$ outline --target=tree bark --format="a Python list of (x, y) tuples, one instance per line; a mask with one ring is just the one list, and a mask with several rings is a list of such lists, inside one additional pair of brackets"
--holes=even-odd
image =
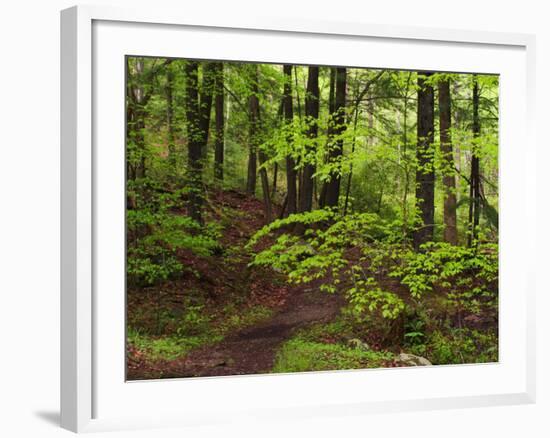
[(434, 138), (434, 91), (432, 86), (425, 81), (433, 74), (428, 72), (426, 73), (419, 73), (418, 78), (417, 113), (417, 146), (416, 157), (417, 161), (416, 180), (416, 206), (420, 213), (421, 223), (414, 233), (414, 245), (417, 250), (424, 243), (433, 240), (434, 222), (434, 187), (435, 183), (434, 156), (434, 150), (433, 146)]
[(275, 162), (273, 168), (273, 181), (271, 191), (271, 198), (274, 199), (275, 199), (277, 187), (278, 173), (278, 167), (279, 167), (277, 162)]
[(449, 78), (439, 81), (438, 88), (439, 115), (440, 131), (440, 146), (443, 164), (443, 172), (444, 202), (443, 206), (444, 226), (443, 237), (444, 241), (456, 246), (458, 242), (456, 208), (457, 208), (455, 170), (454, 157), (450, 128), (452, 116), (451, 111), (451, 102), (450, 83)]
[[(345, 198), (343, 216), (347, 215), (350, 194), (353, 175), (353, 163), (351, 163), (345, 192)], [(352, 157), (355, 153), (356, 141), (356, 136), (358, 120), (359, 112), (359, 103), (356, 103), (354, 110), (353, 123), (353, 134), (351, 152)]]
[(210, 62), (202, 62), (202, 81), (200, 97), (200, 127), (202, 146), (202, 158), (206, 160), (207, 154), (207, 148), (209, 136), (210, 121), (215, 82), (217, 71), (216, 63)]
[(249, 116), (250, 128), (249, 135), (252, 148), (257, 151), (260, 168), (259, 172), (262, 186), (265, 218), (268, 223), (272, 221), (272, 211), (267, 170), (263, 165), (267, 159), (264, 152), (259, 148), (260, 140), (260, 110), (258, 92), (259, 94), (258, 77), (258, 65), (252, 65), (253, 72), (252, 93), (249, 97)]
[(203, 119), (199, 110), (198, 75), (199, 66), (197, 61), (187, 61), (185, 66), (186, 82), (185, 108), (188, 140), (188, 162), (187, 177), (189, 186), (188, 205), (188, 213), (191, 218), (200, 224), (203, 224), (202, 215), (203, 194), (202, 179), (202, 150), (205, 136), (203, 130)]
[[(246, 192), (250, 195), (255, 195), (256, 190), (257, 170), (257, 152), (254, 139), (249, 134), (249, 151), (248, 160), (247, 177)], [(249, 75), (249, 79), (251, 82), (251, 86), (253, 90), (257, 88), (256, 66), (251, 64), (246, 66), (248, 70)], [(250, 103), (251, 97), (249, 97), (249, 114), (250, 112)]]
[[(336, 166), (335, 170), (331, 171), (327, 185), (324, 205), (331, 207), (337, 207), (339, 198), (341, 175), (340, 164), (343, 153), (343, 138), (337, 138), (335, 142), (329, 146), (329, 162)], [(336, 68), (335, 105), (334, 112), (332, 118), (334, 135), (338, 137), (342, 135), (346, 129), (345, 122), (346, 88), (346, 68)]]
[(306, 149), (307, 156), (303, 166), (299, 211), (304, 212), (311, 211), (312, 207), (313, 191), (313, 185), (314, 183), (313, 176), (315, 172), (314, 156), (315, 152), (315, 140), (318, 134), (319, 100), (319, 67), (313, 66), (308, 67), (308, 77), (305, 104), (305, 113), (308, 126), (307, 135), (311, 142)]
[[(296, 164), (294, 159), (289, 153), (286, 157), (287, 202), (287, 209), (288, 215), (296, 213), (297, 209), (297, 192), (296, 183), (297, 179)], [(288, 126), (292, 123), (293, 117), (292, 81), (292, 65), (284, 65), (283, 68), (285, 83), (284, 81), (283, 98), (283, 110), (285, 122)], [(292, 139), (289, 135), (287, 141), (290, 147), (292, 146)]]
[(215, 93), (215, 142), (214, 165), (214, 178), (219, 182), (223, 181), (225, 131), (224, 106), (224, 74), (223, 63), (216, 63)]
[(480, 169), (479, 150), (478, 152), (479, 145), (477, 141), (480, 135), (481, 131), (479, 112), (479, 87), (477, 79), (477, 75), (474, 75), (474, 81), (472, 93), (473, 115), (473, 123), (472, 128), (474, 140), (472, 151), (471, 165), (470, 184), (469, 217), (470, 230), (468, 236), (468, 246), (471, 247), (477, 239), (478, 235), (478, 230), (480, 218), (481, 202), (481, 180)]
[(145, 126), (145, 108), (148, 98), (145, 94), (142, 86), (144, 71), (144, 63), (143, 59), (139, 58), (135, 60), (134, 69), (131, 69), (128, 60), (126, 65), (128, 77), (127, 96), (128, 101), (127, 110), (127, 137), (133, 146), (133, 156), (131, 160), (128, 160), (127, 170), (129, 179), (142, 178), (146, 176), (145, 152), (145, 140), (144, 136)]
[(167, 109), (167, 120), (168, 142), (168, 158), (171, 170), (174, 171), (176, 166), (175, 137), (174, 118), (173, 90), (174, 86), (173, 82), (172, 60), (168, 59), (166, 63), (166, 87)]
[[(331, 67), (330, 70), (329, 93), (328, 107), (329, 115), (329, 121), (327, 129), (327, 147), (331, 144), (333, 135), (334, 135), (333, 129), (332, 116), (335, 110), (335, 94), (336, 72), (335, 68)], [(327, 182), (324, 182), (321, 187), (318, 204), (323, 209), (326, 203)], [(328, 156), (324, 158), (328, 161)]]

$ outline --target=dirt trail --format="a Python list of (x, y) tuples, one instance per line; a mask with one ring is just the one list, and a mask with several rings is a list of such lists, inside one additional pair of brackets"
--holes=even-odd
[(277, 349), (283, 342), (290, 338), (295, 330), (313, 323), (327, 322), (333, 320), (337, 315), (342, 304), (342, 300), (338, 296), (320, 292), (316, 289), (305, 287), (294, 289), (283, 308), (268, 320), (230, 335), (218, 344), (202, 347), (192, 352), (184, 358), (167, 363), (162, 378), (216, 376), (267, 373), (272, 369)]

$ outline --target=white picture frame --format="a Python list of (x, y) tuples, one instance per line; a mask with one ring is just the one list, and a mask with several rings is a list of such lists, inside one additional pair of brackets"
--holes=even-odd
[[(534, 276), (529, 265), (521, 260), (521, 250), (534, 246), (535, 218), (512, 201), (533, 202), (535, 190), (534, 91), (534, 37), (529, 35), (333, 22), (319, 22), (293, 18), (249, 17), (229, 21), (214, 14), (194, 16), (192, 11), (136, 10), (79, 5), (61, 12), (61, 390), (61, 426), (74, 432), (211, 423), (239, 418), (280, 416), (297, 417), (528, 403), (535, 401)], [(200, 37), (233, 39), (240, 50), (220, 56), (206, 43), (197, 45), (188, 57), (282, 62), (274, 41), (294, 38), (295, 50), (285, 62), (308, 63), (300, 52), (300, 41), (312, 48), (309, 60), (321, 61), (328, 56), (349, 64), (352, 58), (336, 48), (381, 44), (413, 55), (415, 50), (434, 50), (438, 59), (419, 59), (416, 66), (406, 59), (392, 63), (391, 56), (368, 66), (379, 67), (503, 73), (501, 136), (504, 140), (500, 164), (503, 193), (501, 227), (501, 288), (516, 291), (501, 303), (501, 347), (505, 357), (497, 364), (391, 370), (352, 371), (274, 376), (249, 376), (131, 383), (120, 379), (124, 336), (124, 314), (119, 312), (123, 288), (98, 300), (108, 281), (120, 286), (120, 272), (107, 273), (103, 265), (118, 266), (118, 261), (104, 258), (106, 245), (113, 245), (120, 257), (121, 227), (104, 228), (105, 212), (117, 210), (117, 193), (110, 198), (104, 187), (121, 179), (116, 167), (125, 146), (118, 117), (123, 109), (116, 87), (124, 78), (119, 75), (105, 86), (101, 82), (109, 70), (108, 59), (119, 59), (120, 54), (170, 56), (184, 56), (175, 48), (161, 42), (163, 38), (186, 38), (194, 32)], [(348, 390), (368, 380), (371, 388), (388, 383), (390, 374), (395, 386), (386, 397), (353, 394)], [(230, 411), (212, 404), (209, 394), (240, 393)], [(184, 383), (187, 399), (169, 409), (154, 400), (164, 393), (171, 402)], [(514, 237), (514, 227), (519, 223), (531, 223), (528, 240)], [(425, 393), (415, 387), (405, 390), (407, 381), (421, 382), (436, 381)], [(143, 412), (136, 412), (131, 400), (150, 400)], [(282, 392), (297, 388), (293, 403), (283, 402)], [(105, 95), (112, 100), (114, 113), (107, 115)], [(436, 383), (456, 380), (453, 391)], [(522, 137), (522, 150), (507, 147)], [(513, 312), (517, 312), (516, 328), (509, 327)], [(465, 381), (473, 379), (479, 390), (474, 391)], [(513, 117), (519, 122), (513, 128), (506, 123)], [(129, 404), (126, 412), (115, 409), (122, 404)], [(134, 49), (127, 46), (127, 40), (137, 41)], [(520, 182), (512, 188), (511, 175)], [(118, 371), (110, 372), (109, 360)], [(113, 238), (106, 244), (104, 236), (108, 234)], [(247, 38), (257, 41), (247, 47)], [(514, 359), (505, 352), (515, 350)], [(263, 392), (270, 395), (270, 401), (262, 397)], [(367, 66), (359, 60), (352, 65)], [(191, 399), (200, 392), (206, 396)], [(98, 145), (115, 145), (108, 149)]]

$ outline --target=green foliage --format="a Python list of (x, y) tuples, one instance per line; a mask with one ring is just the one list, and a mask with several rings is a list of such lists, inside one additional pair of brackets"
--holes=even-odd
[(336, 344), (329, 344), (316, 342), (306, 341), (299, 338), (295, 338), (285, 343), (277, 353), (273, 372), (298, 372), (332, 370), (341, 370), (367, 368), (375, 368), (383, 366), (393, 358), (391, 354), (386, 352), (366, 351)]
[[(388, 224), (380, 220), (377, 215), (364, 213), (340, 216), (330, 210), (317, 210), (312, 212), (294, 215), (282, 220), (274, 222), (261, 230), (251, 238), (250, 246), (269, 235), (282, 228), (297, 224), (310, 225), (303, 236), (284, 233), (279, 236), (272, 245), (256, 254), (251, 264), (258, 266), (271, 266), (287, 274), (288, 281), (297, 284), (319, 279), (328, 280), (320, 287), (327, 292), (335, 292), (342, 284), (352, 306), (358, 314), (365, 312), (380, 312), (386, 318), (395, 319), (404, 308), (404, 302), (392, 292), (385, 290), (377, 284), (372, 267), (365, 269), (364, 262), (368, 253), (376, 258), (378, 254), (373, 254), (371, 247), (382, 242), (391, 242), (399, 238), (394, 224)], [(357, 250), (362, 251), (364, 256), (357, 255)], [(317, 228), (310, 226), (317, 223)]]
[[(190, 286), (173, 310), (163, 307), (161, 300), (174, 289), (207, 279), (200, 267), (205, 258), (229, 271), (240, 269), (250, 256), (250, 267), (272, 270), (274, 284), (282, 277), (293, 286), (311, 282), (324, 292), (342, 294), (347, 301), (345, 317), (328, 324), (312, 326), (284, 345), (277, 358), (276, 371), (295, 371), (383, 366), (388, 354), (350, 348), (346, 340), (372, 338), (429, 358), (433, 363), (458, 363), (493, 360), (497, 357), (496, 336), (491, 330), (477, 331), (462, 325), (465, 316), (473, 314), (495, 322), (498, 308), (498, 75), (434, 73), (424, 83), (436, 90), (442, 80), (450, 81), (452, 108), (451, 138), (454, 162), (442, 154), (437, 134), (425, 152), (434, 158), (421, 168), (417, 155), (417, 81), (421, 72), (347, 68), (346, 111), (340, 126), (329, 112), (331, 67), (319, 68), (319, 118), (306, 117), (304, 105), (309, 66), (293, 66), (291, 81), (293, 120), (284, 119), (281, 103), (285, 76), (280, 65), (224, 62), (224, 182), (213, 179), (214, 108), (206, 143), (196, 169), (189, 165), (188, 141), (195, 137), (186, 109), (190, 79), (196, 79), (200, 107), (218, 79), (210, 61), (197, 61), (197, 79), (186, 74), (187, 59), (127, 58), (126, 128), (127, 194), (127, 280), (130, 287), (154, 298), (129, 318), (129, 335), (129, 342), (154, 360), (177, 358), (198, 346), (221, 340), (228, 332), (269, 317), (271, 309), (224, 302), (215, 310), (201, 287)], [(252, 236), (246, 248), (230, 233), (222, 238), (222, 230), (230, 230), (236, 221), (244, 222), (250, 211), (211, 204), (212, 187), (241, 191), (245, 188), (249, 157), (258, 158), (258, 152), (266, 157), (257, 167), (266, 173), (275, 216), (279, 213), (288, 191), (285, 166), (292, 157), (299, 178), (306, 164), (315, 168), (313, 211), (289, 216), (266, 225)], [(472, 248), (438, 242), (443, 234), (443, 201), (447, 194), (440, 182), (443, 176), (456, 178), (458, 236), (465, 242), (469, 226), (468, 212), (471, 160), (473, 155), (479, 157), (482, 179), (481, 219), (477, 241)], [(410, 242), (413, 231), (420, 224), (416, 199), (416, 172), (434, 171), (435, 183), (434, 240), (415, 251)], [(319, 208), (323, 185), (334, 177), (340, 178), (339, 206), (333, 210)], [(201, 196), (204, 226), (190, 219), (185, 208), (192, 194)], [(472, 133), (472, 89), (475, 79), (480, 90), (479, 111), (482, 132)], [(249, 99), (253, 92), (259, 102), (261, 117), (252, 137)], [(342, 144), (343, 153), (334, 158), (331, 153)], [(313, 139), (310, 134), (312, 126), (318, 133)], [(258, 183), (255, 196), (263, 195)], [(439, 129), (436, 108), (435, 133)]]
[(498, 248), (496, 244), (486, 243), (481, 243), (476, 247), (469, 248), (458, 246), (454, 246), (444, 242), (430, 242), (421, 246), (421, 251), (415, 252), (411, 249), (404, 251), (398, 255), (399, 259), (393, 258), (397, 262), (389, 274), (392, 277), (399, 278), (402, 284), (407, 286), (413, 298), (418, 299), (428, 292), (436, 290), (444, 290), (448, 300), (458, 309), (464, 309), (477, 314), (484, 308), (496, 308), (498, 272)]
[(200, 346), (220, 341), (223, 337), (217, 333), (217, 335), (206, 332), (196, 335), (178, 336), (180, 335), (154, 337), (149, 335), (143, 334), (136, 330), (129, 328), (127, 334), (127, 339), (128, 343), (146, 355), (147, 359), (151, 361), (164, 360), (173, 360), (183, 356), (191, 350)]
[(498, 340), (496, 334), (491, 332), (484, 333), (480, 331), (469, 329), (454, 329), (446, 333), (439, 331), (432, 333), (426, 344), (426, 355), (433, 364), (452, 364), (481, 363), (498, 362)]
[(146, 285), (152, 285), (167, 280), (173, 275), (182, 272), (185, 268), (178, 260), (176, 255), (179, 250), (186, 250), (198, 256), (206, 257), (212, 254), (218, 246), (217, 240), (220, 235), (220, 227), (215, 223), (210, 223), (206, 227), (202, 227), (187, 216), (182, 215), (172, 210), (180, 203), (185, 190), (170, 192), (161, 191), (159, 187), (148, 178), (128, 182), (128, 195), (135, 204), (136, 208), (127, 210), (127, 228), (128, 232), (127, 265), (128, 280), (132, 283)]
[[(326, 281), (320, 288), (330, 293), (340, 289), (346, 296), (357, 316), (367, 313), (378, 313), (387, 319), (395, 319), (406, 309), (405, 297), (397, 294), (394, 287), (390, 291), (382, 280), (385, 276), (396, 279), (407, 288), (410, 299), (419, 300), (427, 293), (440, 289), (446, 291), (446, 299), (457, 309), (478, 313), (484, 308), (496, 308), (498, 268), (498, 249), (496, 244), (482, 243), (472, 248), (456, 246), (441, 242), (424, 244), (419, 252), (415, 252), (406, 240), (402, 240), (400, 223), (386, 223), (378, 215), (364, 213), (341, 216), (329, 210), (317, 210), (312, 212), (290, 216), (285, 219), (271, 223), (253, 236), (249, 244), (251, 248), (260, 240), (271, 236), (275, 241), (254, 255), (252, 266), (270, 266), (285, 273), (289, 282), (296, 284), (322, 279)], [(283, 231), (296, 223), (310, 226), (302, 236)], [(281, 233), (274, 238), (276, 232)]]

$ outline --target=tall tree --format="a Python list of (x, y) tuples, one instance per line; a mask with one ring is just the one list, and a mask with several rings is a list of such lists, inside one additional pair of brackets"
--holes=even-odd
[(300, 212), (312, 211), (313, 190), (314, 181), (313, 176), (315, 172), (314, 156), (315, 152), (315, 143), (318, 133), (319, 103), (319, 67), (313, 66), (308, 67), (308, 76), (305, 103), (305, 112), (307, 124), (307, 136), (310, 142), (307, 147), (305, 161), (303, 166), (299, 208)]
[(341, 136), (344, 132), (346, 128), (346, 113), (345, 109), (346, 103), (346, 92), (347, 72), (345, 67), (336, 67), (335, 94), (335, 107), (331, 122), (334, 124), (333, 129), (336, 141), (330, 145), (329, 152), (329, 161), (334, 168), (331, 171), (327, 183), (325, 199), (325, 205), (329, 207), (337, 207), (339, 198), (341, 175), (340, 164), (343, 153), (343, 139)]
[(185, 102), (188, 143), (188, 162), (187, 175), (189, 187), (188, 206), (188, 215), (201, 225), (203, 223), (202, 214), (202, 208), (204, 193), (202, 178), (204, 161), (206, 154), (206, 148), (208, 141), (215, 70), (214, 63), (207, 62), (202, 64), (202, 82), (199, 93), (199, 61), (186, 61), (185, 68), (186, 77)]
[(168, 157), (171, 170), (175, 170), (176, 156), (175, 147), (174, 104), (173, 100), (174, 82), (174, 76), (172, 68), (172, 59), (168, 59), (166, 62), (166, 101), (167, 113), (166, 111), (167, 119), (168, 143)]
[(223, 181), (224, 153), (225, 138), (224, 109), (224, 71), (223, 62), (218, 62), (215, 67), (216, 68), (215, 85), (215, 136), (214, 169), (214, 178), (220, 182)]
[(468, 246), (471, 246), (477, 240), (481, 206), (481, 182), (478, 138), (481, 132), (481, 128), (479, 112), (479, 107), (480, 93), (477, 75), (474, 75), (473, 80), (472, 96), (473, 118), (472, 129), (474, 140), (472, 150), (471, 162), (469, 212), (469, 224), (470, 228), (468, 236)]
[[(331, 144), (334, 133), (333, 124), (331, 119), (333, 115), (335, 110), (335, 94), (336, 72), (335, 68), (331, 67), (329, 71), (330, 71), (329, 90), (328, 109), (329, 113), (329, 122), (327, 128), (327, 147)], [(321, 208), (325, 207), (326, 201), (327, 184), (326, 182), (322, 185), (318, 203)], [(328, 161), (328, 156), (324, 158)]]
[(195, 61), (187, 61), (185, 65), (186, 82), (185, 97), (185, 106), (188, 147), (188, 161), (187, 176), (189, 188), (188, 203), (188, 214), (192, 219), (201, 224), (203, 223), (202, 216), (203, 193), (202, 178), (202, 153), (204, 134), (202, 131), (202, 118), (199, 110), (200, 106), (198, 87), (199, 63)]
[(151, 86), (146, 90), (144, 84), (150, 84), (155, 72), (151, 69), (146, 70), (145, 66), (145, 62), (143, 58), (136, 58), (134, 63), (130, 63), (128, 57), (126, 60), (126, 68), (128, 73), (127, 90), (127, 137), (129, 142), (131, 159), (127, 160), (127, 173), (129, 179), (133, 179), (145, 177), (146, 173), (146, 167), (145, 124), (145, 120), (147, 116), (146, 106), (152, 94)]
[[(257, 153), (256, 146), (251, 135), (249, 137), (249, 144), (247, 174), (246, 192), (251, 195), (254, 195), (256, 191), (257, 169)], [(251, 91), (251, 96), (254, 95), (254, 89), (257, 89), (257, 84), (256, 65), (250, 64), (245, 66), (248, 74), (248, 78), (252, 92)], [(250, 101), (251, 97), (249, 96), (249, 118), (250, 116)]]
[(209, 129), (210, 125), (212, 104), (214, 91), (215, 81), (217, 70), (216, 63), (212, 62), (202, 62), (202, 80), (200, 96), (200, 129), (202, 145), (202, 158), (205, 159), (207, 154), (207, 147), (209, 136)]
[(259, 88), (258, 65), (252, 65), (252, 91), (249, 97), (249, 117), (250, 127), (249, 134), (251, 149), (257, 151), (259, 163), (261, 167), (259, 171), (262, 187), (264, 206), (265, 217), (267, 222), (271, 222), (272, 218), (272, 210), (267, 170), (263, 164), (268, 160), (264, 152), (259, 148), (261, 132), (260, 107), (259, 102)]
[(434, 221), (434, 194), (435, 184), (434, 151), (433, 145), (434, 141), (434, 90), (429, 80), (433, 73), (427, 72), (418, 74), (417, 85), (418, 89), (417, 94), (417, 143), (416, 158), (417, 162), (416, 177), (416, 206), (420, 213), (421, 225), (414, 231), (414, 245), (417, 250), (420, 245), (433, 239)]
[[(297, 212), (297, 191), (296, 184), (297, 180), (296, 163), (291, 154), (286, 155), (286, 174), (287, 188), (286, 209), (289, 215)], [(292, 65), (284, 65), (283, 68), (284, 77), (283, 96), (283, 110), (285, 123), (289, 126), (292, 122), (293, 118), (292, 80)], [(289, 134), (287, 141), (290, 147), (292, 147), (292, 136)]]
[(440, 141), (440, 146), (443, 166), (444, 205), (443, 203), (444, 226), (443, 237), (445, 241), (453, 245), (457, 245), (458, 241), (456, 207), (457, 209), (455, 169), (454, 157), (451, 134), (451, 121), (452, 117), (451, 110), (451, 104), (450, 81), (448, 77), (438, 81), (438, 90)]

